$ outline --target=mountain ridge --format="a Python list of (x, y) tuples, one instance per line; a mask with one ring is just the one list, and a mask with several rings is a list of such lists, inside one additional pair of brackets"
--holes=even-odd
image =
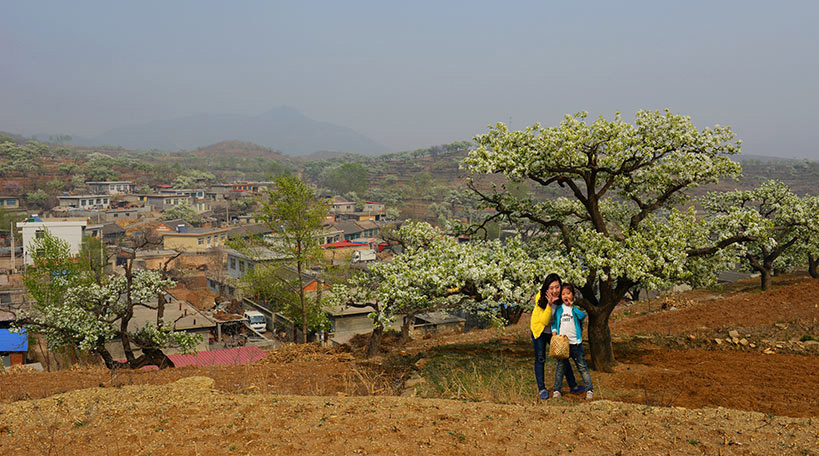
[(279, 150), (288, 155), (300, 156), (322, 151), (352, 152), (367, 155), (376, 155), (390, 152), (387, 147), (350, 128), (310, 118), (294, 108), (287, 106), (280, 106), (258, 115), (224, 114), (198, 114), (166, 120), (155, 120), (140, 124), (114, 128), (90, 140), (89, 146), (109, 145), (135, 149), (156, 149), (168, 151), (191, 150), (222, 142), (234, 140), (253, 143)]

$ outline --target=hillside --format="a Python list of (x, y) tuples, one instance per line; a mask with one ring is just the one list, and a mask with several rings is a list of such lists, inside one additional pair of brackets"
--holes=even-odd
[(235, 140), (230, 141), (225, 141), (196, 149), (188, 154), (198, 157), (207, 158), (222, 158), (226, 157), (245, 158), (257, 158), (257, 157), (295, 164), (298, 163), (298, 159), (281, 153), (273, 149), (264, 147), (253, 143)]
[(304, 155), (323, 150), (333, 150), (371, 155), (388, 152), (386, 147), (349, 128), (312, 119), (292, 108), (281, 106), (259, 115), (203, 114), (165, 120), (158, 120), (139, 125), (126, 126), (110, 130), (93, 139), (93, 145), (113, 145), (136, 149), (156, 149), (170, 151), (185, 149), (190, 150), (209, 144), (233, 140), (248, 141), (277, 149), (291, 155)]

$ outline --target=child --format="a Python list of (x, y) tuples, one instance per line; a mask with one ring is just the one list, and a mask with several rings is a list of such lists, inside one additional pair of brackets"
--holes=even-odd
[[(554, 309), (552, 328), (553, 337), (559, 335), (569, 338), (570, 358), (574, 360), (576, 366), (584, 380), (586, 388), (586, 399), (591, 400), (593, 396), (593, 387), (588, 367), (586, 363), (582, 343), (582, 322), (586, 316), (584, 312), (574, 305), (574, 287), (570, 284), (563, 284), (561, 291), (562, 304)], [(557, 363), (553, 396), (556, 398), (561, 396), (560, 390), (562, 385), (565, 367), (567, 363)]]

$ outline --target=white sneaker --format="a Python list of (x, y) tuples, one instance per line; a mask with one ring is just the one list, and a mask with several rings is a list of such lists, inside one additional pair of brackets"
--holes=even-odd
[(586, 392), (586, 400), (592, 400), (593, 398), (593, 391), (590, 390)]
[(553, 398), (560, 398), (561, 396), (561, 395), (560, 391), (553, 391)]

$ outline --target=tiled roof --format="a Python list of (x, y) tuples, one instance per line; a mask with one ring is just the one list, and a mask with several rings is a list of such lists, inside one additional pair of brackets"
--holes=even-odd
[(168, 355), (168, 357), (173, 363), (175, 367), (192, 366), (200, 367), (222, 365), (226, 366), (246, 364), (255, 362), (265, 357), (267, 353), (258, 347), (254, 346), (240, 347), (227, 349), (208, 351), (185, 355), (177, 354)]

